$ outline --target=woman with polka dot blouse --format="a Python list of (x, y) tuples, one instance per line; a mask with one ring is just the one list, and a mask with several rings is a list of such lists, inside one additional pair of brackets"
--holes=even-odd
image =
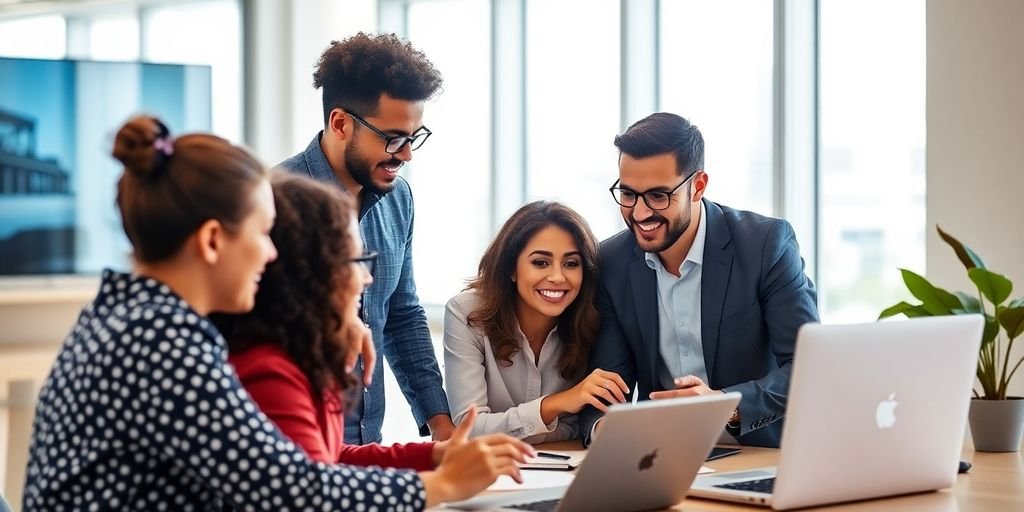
[(240, 510), (416, 510), (439, 503), (466, 498), (488, 486), (500, 473), (519, 477), (515, 462), (529, 454), (530, 448), (508, 441), (467, 441), (465, 430), (452, 440), (437, 471), (414, 472), (330, 465), (312, 461), (271, 423), (251, 400), (228, 363), (225, 342), (206, 315), (214, 311), (241, 313), (252, 309), (263, 268), (277, 256), (269, 235), (275, 215), (272, 191), (264, 169), (247, 151), (213, 135), (195, 134), (172, 139), (161, 121), (141, 116), (128, 122), (117, 133), (113, 153), (126, 167), (118, 185), (117, 202), (125, 231), (133, 247), (134, 269), (130, 275), (105, 270), (97, 297), (85, 307), (65, 342), (42, 389), (34, 421), (23, 507), (24, 511), (97, 510), (221, 510), (228, 505)]

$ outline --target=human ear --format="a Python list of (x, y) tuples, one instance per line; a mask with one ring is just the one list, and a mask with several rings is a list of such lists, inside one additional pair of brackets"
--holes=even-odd
[(697, 175), (693, 177), (691, 184), (693, 190), (692, 190), (691, 202), (699, 202), (702, 198), (706, 190), (708, 179), (707, 173), (701, 170), (696, 171)]
[(346, 124), (350, 124), (354, 122), (344, 109), (336, 108), (330, 112), (327, 125), (327, 131), (336, 139), (342, 141), (350, 137), (350, 134), (346, 133), (345, 130)]
[(225, 232), (220, 222), (214, 219), (210, 219), (203, 223), (195, 233), (198, 254), (203, 261), (211, 265), (215, 265), (219, 260), (220, 253), (223, 248)]

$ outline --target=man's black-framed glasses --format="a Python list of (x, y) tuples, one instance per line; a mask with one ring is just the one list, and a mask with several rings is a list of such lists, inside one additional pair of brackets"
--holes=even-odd
[(394, 154), (400, 152), (407, 143), (412, 151), (416, 150), (423, 145), (423, 144), (432, 133), (427, 127), (422, 127), (415, 133), (411, 135), (392, 135), (382, 131), (368, 122), (360, 116), (349, 111), (346, 111), (351, 117), (374, 132), (386, 141), (385, 150), (388, 154)]
[(353, 263), (357, 263), (363, 266), (370, 275), (373, 276), (376, 262), (380, 253), (373, 251), (363, 252), (361, 256), (349, 259), (348, 262)]
[(666, 190), (663, 188), (656, 188), (641, 192), (619, 186), (620, 180), (617, 180), (609, 189), (615, 201), (622, 206), (628, 208), (635, 207), (639, 199), (642, 198), (647, 206), (652, 210), (665, 210), (671, 205), (671, 199), (677, 190), (689, 181), (692, 177), (696, 175), (698, 171), (694, 171), (687, 178), (670, 190)]

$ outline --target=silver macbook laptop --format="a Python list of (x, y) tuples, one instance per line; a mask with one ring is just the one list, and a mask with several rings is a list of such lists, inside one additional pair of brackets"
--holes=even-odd
[(984, 320), (980, 315), (964, 315), (849, 325), (805, 325), (799, 330), (778, 467), (698, 476), (689, 495), (770, 506), (785, 509), (941, 489), (954, 485), (962, 445)]
[(582, 511), (629, 511), (659, 509), (673, 506), (684, 499), (691, 483), (739, 401), (739, 392), (688, 398), (642, 401), (636, 404), (622, 404), (611, 407), (604, 420), (600, 435), (594, 440), (573, 481), (568, 487), (526, 491), (496, 492), (445, 506), (449, 508), (465, 510), (490, 509)]

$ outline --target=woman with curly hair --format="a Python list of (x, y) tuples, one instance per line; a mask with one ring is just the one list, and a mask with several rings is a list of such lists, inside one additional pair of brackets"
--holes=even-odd
[[(277, 216), (269, 237), (278, 248), (278, 258), (264, 270), (253, 310), (243, 315), (222, 315), (213, 319), (226, 337), (236, 374), (262, 411), (314, 461), (423, 470), (451, 467), (446, 456), (454, 443), (464, 442), (469, 426), (462, 428), (460, 434), (445, 442), (398, 444), (386, 448), (379, 445), (345, 445), (343, 438), (343, 411), (349, 391), (362, 388), (351, 375), (360, 350), (369, 369), (375, 358), (369, 330), (359, 318), (360, 294), (372, 281), (371, 273), (376, 253), (364, 253), (352, 199), (338, 189), (294, 174), (276, 173), (271, 179)], [(503, 455), (503, 471), (518, 475), (513, 456), (528, 448), (507, 436), (492, 436), (481, 441)], [(370, 374), (366, 375), (361, 384), (369, 385)]]
[[(599, 369), (584, 376), (590, 349), (597, 334), (599, 318), (594, 303), (597, 288), (598, 246), (585, 220), (573, 210), (557, 202), (536, 201), (523, 206), (507, 220), (483, 256), (477, 274), (466, 290), (447, 303), (444, 325), (445, 370), (451, 411), (462, 411), (475, 403), (478, 414), (471, 433), (475, 435), (502, 432), (534, 444), (575, 438), (579, 435), (575, 413), (588, 404), (606, 412), (608, 403), (622, 403), (629, 390), (617, 374)], [(467, 416), (456, 417), (457, 424), (467, 421)]]

